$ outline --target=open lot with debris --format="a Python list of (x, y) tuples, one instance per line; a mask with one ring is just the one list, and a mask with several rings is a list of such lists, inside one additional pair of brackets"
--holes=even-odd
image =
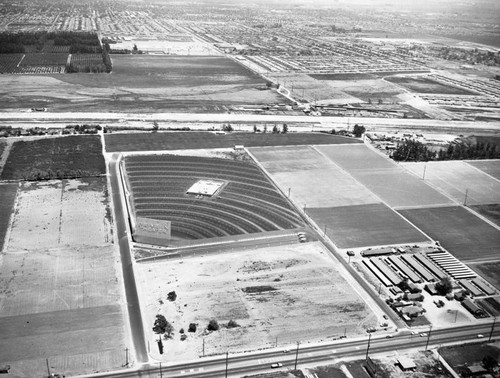
[(454, 206), (450, 207), (445, 207), (399, 210), (398, 212), (408, 219), (414, 224), (435, 240), (438, 240), (442, 246), (460, 260), (466, 262), (493, 259), (498, 257), (498, 247), (500, 244), (500, 231), (496, 228), (487, 223), (463, 207), (459, 206)]
[(47, 358), (52, 372), (71, 375), (118, 368), (125, 363), (125, 347), (124, 308), (118, 252), (112, 242), (105, 178), (39, 182), (25, 182), (20, 185), (15, 210), (4, 249), (0, 269), (0, 329), (4, 330), (0, 342), (0, 362), (11, 365), (11, 373), (21, 376), (42, 377), (47, 370)]
[[(155, 358), (162, 358), (158, 353), (152, 327), (156, 314), (163, 314), (174, 327), (173, 338), (164, 342), (170, 360), (182, 360), (196, 358), (204, 353), (209, 355), (271, 347), (293, 345), (298, 340), (304, 342), (326, 340), (339, 337), (345, 332), (349, 335), (366, 333), (365, 328), (376, 324), (376, 318), (351, 285), (351, 281), (342, 267), (319, 242), (263, 248), (251, 250), (234, 250), (229, 253), (168, 260), (137, 264), (135, 271), (139, 287), (147, 338), (152, 346), (151, 353)], [(205, 330), (211, 319), (215, 319), (221, 327), (218, 331), (209, 332)], [(167, 294), (174, 290), (177, 295), (176, 301), (168, 301)], [(197, 324), (196, 333), (188, 332), (189, 323)], [(226, 327), (231, 319), (239, 325), (233, 328)], [(181, 328), (188, 338), (181, 342)]]
[(423, 177), (425, 169), (425, 181), (427, 181), (433, 186), (445, 193), (459, 204), (476, 205), (500, 203), (500, 181), (477, 169), (463, 161), (441, 161), (437, 162), (400, 163), (402, 166), (419, 177)]

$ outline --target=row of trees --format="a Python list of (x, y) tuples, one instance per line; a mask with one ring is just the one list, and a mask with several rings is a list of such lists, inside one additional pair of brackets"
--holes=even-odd
[(443, 160), (457, 160), (496, 159), (500, 158), (500, 148), (496, 145), (492, 143), (486, 143), (480, 142), (474, 143), (452, 143), (445, 149), (439, 150), (439, 152), (433, 151), (420, 142), (415, 140), (407, 140), (400, 144), (395, 150), (392, 155), (392, 158), (397, 161), (420, 161)]

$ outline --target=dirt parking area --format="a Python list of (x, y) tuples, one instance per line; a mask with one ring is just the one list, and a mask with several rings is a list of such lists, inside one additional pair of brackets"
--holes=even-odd
[[(348, 336), (364, 333), (365, 328), (376, 324), (376, 317), (350, 284), (350, 280), (342, 267), (319, 242), (246, 250), (236, 250), (229, 253), (137, 264), (135, 270), (141, 298), (144, 326), (153, 357), (171, 361), (194, 359), (200, 356), (253, 350), (272, 347), (287, 347), (299, 340), (303, 342), (324, 341), (339, 337), (346, 332)], [(162, 314), (174, 327), (173, 338), (163, 342), (169, 354), (160, 357), (156, 344), (157, 336), (151, 331), (156, 314)], [(211, 319), (215, 319), (221, 327), (219, 331), (209, 332), (205, 330)], [(177, 299), (172, 302), (167, 299), (167, 293), (176, 291)], [(195, 333), (188, 332), (189, 323), (197, 323), (197, 329)], [(235, 329), (226, 326), (233, 319), (238, 325)], [(181, 342), (181, 328), (188, 338)]]

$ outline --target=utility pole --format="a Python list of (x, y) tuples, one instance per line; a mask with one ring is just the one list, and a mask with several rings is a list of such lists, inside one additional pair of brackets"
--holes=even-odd
[(324, 236), (326, 236), (327, 226), (326, 224), (324, 227)]
[(493, 333), (496, 321), (496, 317), (495, 316), (492, 324), (492, 327), (490, 333), (488, 342), (491, 342), (491, 340)]
[(225, 378), (227, 378), (228, 374), (228, 350), (226, 353), (226, 358), (225, 373)]
[(367, 348), (365, 360), (369, 359), (368, 358), (370, 346), (371, 338), (371, 333), (369, 333), (368, 343)]
[(49, 361), (47, 357), (46, 360), (46, 364), (49, 378), (51, 375), (49, 364)]
[(426, 164), (424, 164), (424, 167), (422, 179), (425, 180), (426, 168)]
[(427, 340), (425, 348), (425, 350), (427, 350), (430, 339), (431, 334), (432, 330), (432, 325), (430, 325), (430, 327)]
[(289, 186), (288, 191), (288, 198), (290, 198), (290, 195), (291, 189)]
[(160, 367), (160, 378), (162, 378), (162, 366), (161, 361), (159, 365)]
[(128, 355), (128, 350), (129, 352), (128, 346), (126, 349), (125, 347), (126, 356), (126, 360), (125, 367), (128, 367), (129, 366)]
[(465, 194), (464, 202), (464, 206), (467, 206), (468, 190), (469, 189), (466, 189)]
[(202, 345), (203, 353), (203, 357), (205, 357), (205, 338), (203, 337), (202, 339), (203, 343)]
[(298, 359), (299, 347), (300, 343), (301, 342), (297, 341), (296, 357), (295, 361), (295, 365), (294, 370), (297, 370), (297, 365)]

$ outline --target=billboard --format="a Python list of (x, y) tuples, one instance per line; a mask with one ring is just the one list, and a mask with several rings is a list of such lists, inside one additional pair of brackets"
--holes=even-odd
[(133, 236), (134, 241), (141, 243), (149, 244), (164, 245), (168, 245), (171, 238), (171, 221), (151, 219), (152, 218), (137, 217), (136, 219), (135, 230)]

